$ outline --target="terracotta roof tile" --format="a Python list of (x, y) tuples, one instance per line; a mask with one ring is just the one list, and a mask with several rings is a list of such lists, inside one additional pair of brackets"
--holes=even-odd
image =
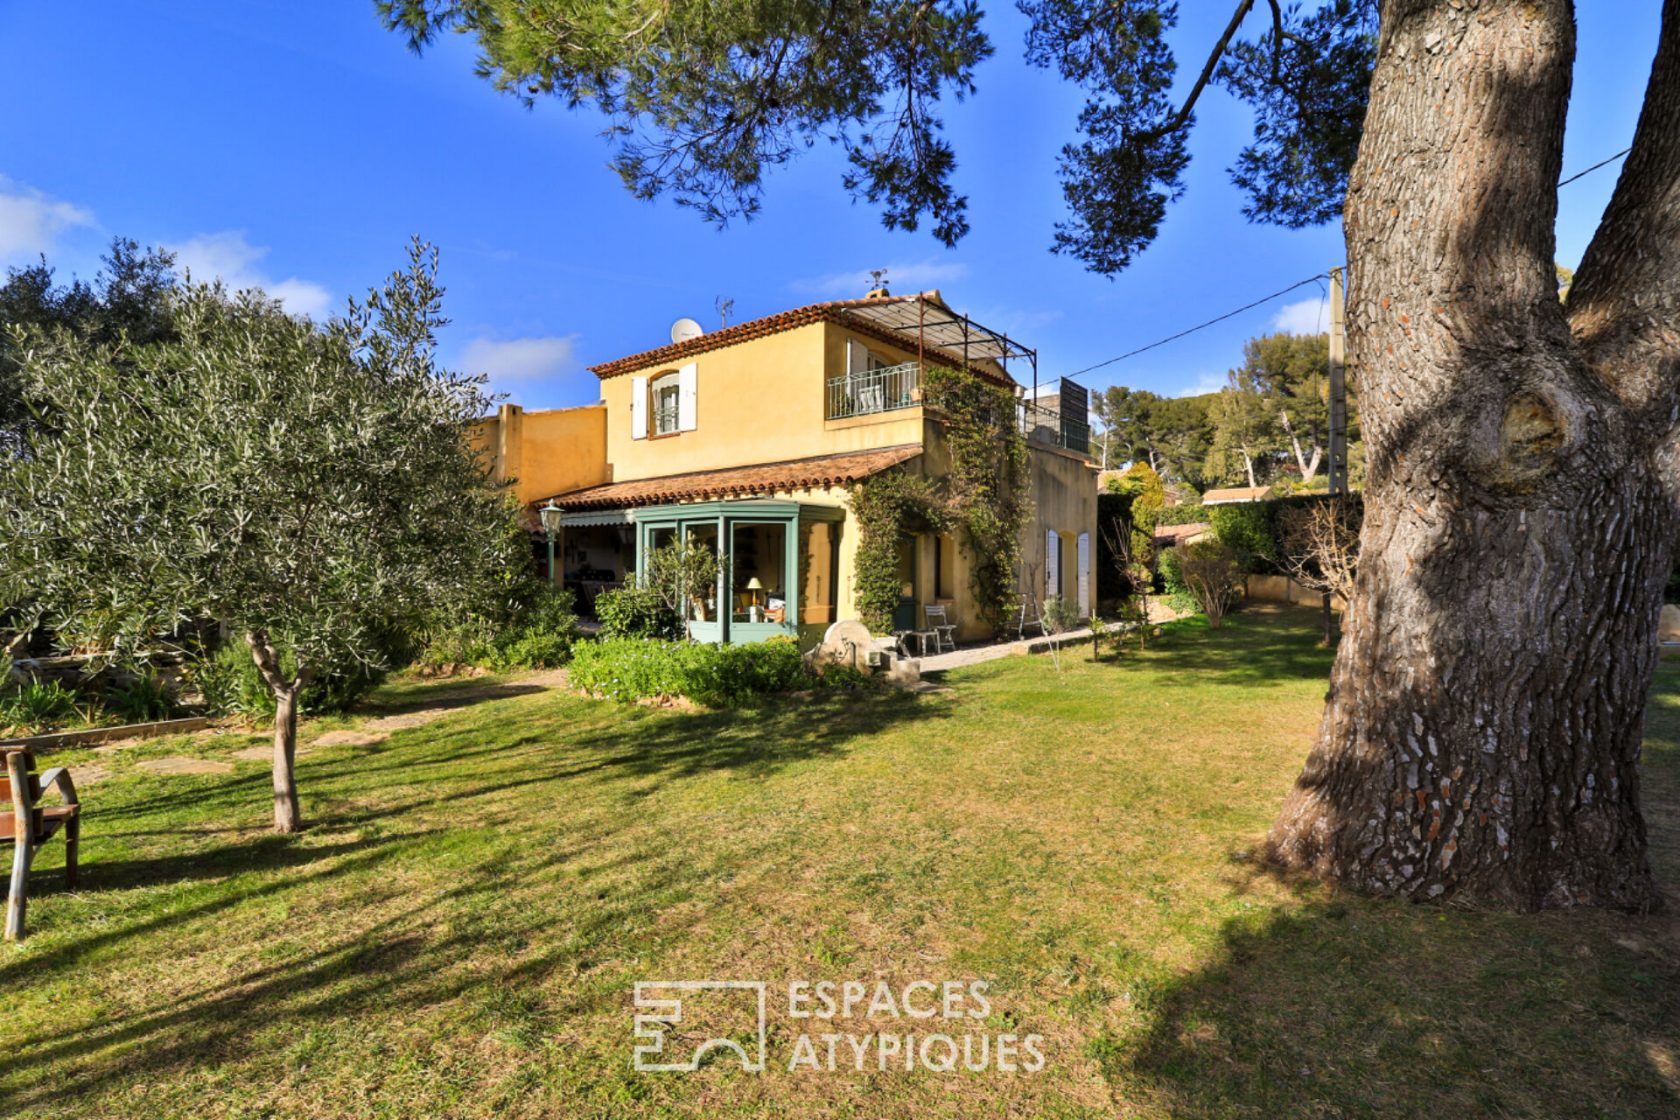
[[(905, 346), (906, 338), (846, 312), (853, 308), (911, 302), (924, 298), (923, 294), (903, 296), (869, 297), (821, 302), (783, 311), (772, 315), (740, 323), (681, 342), (673, 343), (591, 366), (590, 370), (602, 379), (624, 374), (823, 321), (837, 322), (856, 332), (892, 345)], [(973, 372), (999, 384), (1013, 387), (1017, 384), (1012, 378), (971, 364)], [(930, 347), (929, 354), (936, 354), (958, 366), (961, 359)]]
[(1188, 523), (1175, 525), (1156, 526), (1152, 534), (1156, 543), (1175, 544), (1197, 535), (1211, 531), (1211, 525), (1207, 523)]
[(1264, 500), (1271, 492), (1270, 487), (1256, 487), (1210, 489), (1201, 496), (1203, 505), (1242, 502), (1252, 502)]
[(605, 484), (554, 496), (552, 500), (564, 509), (635, 506), (851, 484), (923, 453), (921, 444), (906, 444), (870, 450)]

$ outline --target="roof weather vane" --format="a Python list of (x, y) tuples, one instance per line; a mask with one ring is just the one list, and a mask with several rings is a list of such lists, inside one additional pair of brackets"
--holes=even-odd
[(878, 291), (882, 294), (886, 294), (887, 285), (886, 278), (889, 270), (885, 268), (869, 270), (871, 281), (871, 291)]

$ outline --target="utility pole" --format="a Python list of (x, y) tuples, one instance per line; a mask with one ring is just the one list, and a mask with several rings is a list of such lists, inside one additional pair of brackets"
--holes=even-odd
[(1328, 388), (1329, 447), (1328, 490), (1332, 496), (1345, 495), (1347, 491), (1347, 415), (1344, 365), (1346, 348), (1343, 270), (1339, 267), (1330, 270), (1330, 328), (1328, 340), (1329, 383)]
[[(1327, 480), (1329, 500), (1333, 501), (1347, 493), (1347, 424), (1345, 374), (1345, 315), (1342, 267), (1329, 270), (1330, 290), (1330, 327), (1328, 341), (1328, 460)], [(1334, 623), (1331, 594), (1327, 589), (1322, 596), (1324, 643), (1328, 648), (1334, 641)]]

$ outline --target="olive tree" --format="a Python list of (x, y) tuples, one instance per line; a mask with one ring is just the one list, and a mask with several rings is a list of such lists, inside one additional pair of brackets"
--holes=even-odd
[(173, 336), (151, 344), (97, 343), (71, 331), (14, 332), (23, 397), (52, 424), (28, 429), (19, 453), (0, 459), (0, 602), (29, 602), (41, 621), (72, 641), (115, 653), (132, 652), (194, 620), (218, 620), (245, 643), (275, 699), (273, 782), (275, 828), (290, 833), (302, 825), (294, 769), (300, 691), (319, 674), (383, 659), (383, 637), (473, 598), (521, 559), (507, 530), (512, 508), (463, 438), (465, 426), (488, 409), (482, 379), (449, 373), (434, 360), (434, 330), (443, 323), (435, 253), (416, 243), (409, 266), (324, 327), (289, 315), (261, 293), (201, 285), (180, 288), (172, 298)]

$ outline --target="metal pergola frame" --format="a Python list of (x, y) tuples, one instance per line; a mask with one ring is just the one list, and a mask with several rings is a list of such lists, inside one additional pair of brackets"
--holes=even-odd
[(1003, 332), (986, 327), (965, 314), (959, 314), (925, 292), (910, 296), (882, 296), (859, 301), (845, 308), (845, 313), (891, 335), (915, 339), (918, 362), (925, 367), (929, 350), (961, 361), (963, 368), (971, 370), (975, 361), (996, 361), (1006, 376), (1014, 378), (1009, 369), (1010, 359), (1025, 359), (1031, 366), (1032, 395), (1036, 400), (1038, 385), (1038, 357), (1036, 349), (1026, 347)]

